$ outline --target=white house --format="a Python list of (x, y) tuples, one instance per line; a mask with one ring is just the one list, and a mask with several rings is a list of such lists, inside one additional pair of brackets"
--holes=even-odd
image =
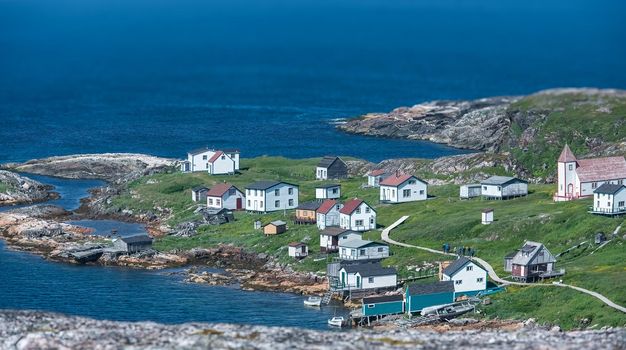
[(615, 215), (626, 214), (626, 186), (605, 183), (594, 190), (594, 197), (592, 213), (607, 215)]
[(207, 208), (221, 209), (223, 208), (233, 210), (239, 210), (244, 209), (245, 195), (238, 188), (231, 184), (227, 183), (221, 183), (213, 186), (207, 193)]
[(359, 239), (344, 239), (338, 241), (339, 251), (339, 258), (343, 260), (358, 260), (381, 259), (389, 257), (389, 248), (387, 244), (383, 243)]
[(371, 170), (367, 175), (368, 181), (368, 187), (379, 187), (380, 182), (386, 178), (387, 176), (391, 175), (390, 173), (382, 169)]
[(203, 186), (198, 186), (193, 188), (192, 189), (192, 200), (195, 202), (203, 202), (205, 201), (207, 196), (208, 188)]
[(298, 205), (298, 200), (299, 186), (285, 182), (271, 181), (259, 181), (246, 186), (246, 203), (245, 207), (247, 211), (262, 212), (268, 212), (291, 209), (295, 209)]
[(443, 281), (454, 281), (455, 296), (465, 295), (472, 296), (479, 292), (484, 291), (487, 287), (487, 273), (485, 269), (471, 260), (465, 257), (460, 257), (443, 269), (441, 279)]
[(341, 195), (341, 186), (338, 184), (328, 184), (324, 185), (320, 185), (316, 186), (316, 199), (320, 200), (329, 199), (339, 199)]
[(586, 159), (577, 159), (567, 144), (565, 145), (557, 161), (557, 191), (554, 196), (554, 201), (566, 201), (581, 198), (587, 198), (594, 195), (594, 190), (606, 183), (618, 185), (626, 185), (626, 159), (622, 156), (607, 157)]
[(184, 172), (191, 172), (206, 171), (211, 174), (215, 175), (224, 174), (232, 174), (239, 170), (239, 150), (218, 150), (205, 147), (188, 152), (187, 159), (186, 161), (181, 162), (181, 170)]
[(376, 211), (364, 201), (355, 197), (354, 199), (347, 201), (339, 211), (340, 215), (340, 222), (339, 224), (341, 228), (357, 231), (366, 231), (376, 229)]
[(481, 184), (467, 184), (465, 185), (461, 185), (460, 188), (460, 192), (459, 194), (461, 199), (468, 199), (478, 197), (482, 196), (481, 195)]
[(330, 227), (339, 226), (340, 219), (339, 218), (340, 214), (339, 212), (343, 205), (332, 199), (328, 199), (323, 201), (319, 208), (317, 209), (316, 214), (316, 221), (317, 227), (321, 230)]
[(385, 268), (381, 266), (379, 262), (374, 263), (368, 262), (369, 263), (348, 264), (341, 267), (339, 271), (339, 285), (340, 289), (349, 290), (382, 289), (395, 289), (397, 285), (397, 274), (395, 268)]
[(338, 251), (339, 247), (339, 243), (345, 241), (355, 239), (360, 241), (362, 237), (362, 233), (354, 231), (343, 229), (336, 227), (329, 227), (320, 231), (320, 252), (333, 252)]
[(288, 245), (288, 256), (300, 259), (305, 257), (308, 256), (308, 247), (305, 243), (299, 242), (293, 242)]
[(481, 213), (481, 223), (485, 225), (491, 224), (494, 220), (494, 210), (490, 208), (486, 208), (488, 209), (483, 209)]
[(491, 199), (506, 199), (515, 197), (526, 196), (528, 193), (528, 182), (517, 178), (505, 176), (491, 176), (491, 177), (481, 182), (482, 187), (481, 192), (482, 196)]
[(380, 182), (380, 201), (386, 203), (399, 203), (424, 200), (427, 199), (427, 188), (428, 184), (424, 181), (412, 175), (404, 174), (394, 174), (387, 177)]

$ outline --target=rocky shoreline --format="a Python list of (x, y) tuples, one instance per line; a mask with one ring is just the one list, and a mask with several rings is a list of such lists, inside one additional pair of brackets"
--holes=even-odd
[(521, 324), (515, 330), (493, 329), (451, 329), (442, 333), (433, 329), (364, 330), (343, 332), (329, 331), (319, 331), (297, 328), (247, 325), (191, 323), (176, 325), (167, 325), (150, 322), (123, 322), (107, 321), (35, 311), (15, 311), (5, 310), (0, 312), (0, 348), (25, 350), (36, 349), (118, 349), (123, 348), (146, 349), (365, 349), (508, 349), (515, 350), (538, 349), (608, 349), (617, 350), (626, 348), (626, 329), (608, 329), (596, 331), (585, 331), (563, 332), (541, 328), (531, 324)]
[(0, 191), (0, 206), (11, 206), (25, 204), (33, 204), (59, 198), (58, 193), (52, 191), (52, 186), (41, 184), (41, 183), (20, 175), (14, 172), (4, 170), (0, 170), (0, 183), (5, 189)]

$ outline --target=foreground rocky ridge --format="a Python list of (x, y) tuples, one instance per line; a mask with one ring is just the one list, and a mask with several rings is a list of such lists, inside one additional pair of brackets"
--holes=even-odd
[(622, 329), (609, 329), (601, 331), (561, 332), (532, 327), (521, 328), (514, 331), (485, 330), (436, 332), (431, 330), (413, 329), (379, 330), (364, 330), (343, 332), (310, 330), (293, 328), (246, 325), (189, 323), (178, 325), (166, 325), (150, 322), (133, 323), (96, 320), (34, 311), (0, 311), (0, 348), (25, 350), (36, 349), (117, 349), (122, 348), (145, 349), (335, 349), (508, 349), (516, 350), (535, 349), (624, 349), (626, 345), (626, 331)]

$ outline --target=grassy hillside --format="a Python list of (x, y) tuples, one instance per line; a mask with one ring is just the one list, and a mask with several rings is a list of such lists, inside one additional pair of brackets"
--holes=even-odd
[(509, 106), (507, 113), (512, 117), (511, 137), (513, 141), (509, 150), (524, 167), (537, 177), (548, 177), (556, 173), (555, 155), (559, 154), (565, 143), (569, 144), (573, 152), (578, 155), (584, 155), (604, 150), (608, 145), (626, 141), (626, 98), (615, 95), (592, 95), (581, 93), (570, 93), (566, 94), (537, 94), (528, 96)]
[(9, 189), (7, 184), (0, 182), (0, 193), (7, 193), (5, 192)]
[[(446, 242), (453, 246), (468, 246), (476, 249), (478, 255), (491, 263), (501, 275), (506, 276), (502, 266), (503, 256), (517, 248), (527, 239), (543, 242), (555, 255), (584, 241), (588, 243), (559, 260), (558, 266), (568, 270), (562, 281), (603, 293), (619, 304), (626, 305), (626, 265), (623, 239), (616, 239), (592, 255), (594, 234), (600, 230), (608, 234), (625, 220), (591, 215), (587, 213), (588, 200), (565, 203), (554, 203), (551, 199), (553, 185), (535, 185), (530, 187), (531, 193), (528, 197), (506, 201), (458, 200), (458, 185), (430, 186), (428, 193), (434, 197), (426, 201), (394, 205), (382, 205), (378, 203), (378, 189), (360, 189), (366, 178), (353, 178), (341, 182), (344, 199), (357, 196), (375, 206), (381, 228), (392, 223), (403, 215), (410, 215), (409, 219), (391, 234), (395, 240), (438, 249)], [(158, 212), (155, 207), (172, 210), (166, 216), (167, 223), (171, 225), (193, 218), (196, 206), (191, 200), (191, 188), (200, 184), (209, 186), (217, 182), (230, 181), (242, 189), (247, 184), (258, 179), (279, 179), (300, 184), (300, 202), (314, 198), (314, 166), (318, 160), (292, 160), (266, 157), (242, 160), (242, 175), (230, 176), (210, 176), (204, 173), (184, 174), (180, 173), (160, 174), (139, 179), (131, 184), (126, 192), (114, 199), (113, 205), (127, 209)], [(267, 253), (284, 262), (293, 262), (296, 269), (325, 272), (325, 257), (318, 253), (319, 237), (316, 226), (297, 226), (291, 220), (292, 212), (265, 215), (236, 212), (236, 222), (217, 227), (204, 225), (198, 235), (191, 238), (167, 237), (156, 240), (156, 249), (167, 250), (177, 248), (209, 247), (221, 243), (232, 243), (254, 251)], [(487, 317), (537, 318), (544, 322), (560, 323), (564, 327), (578, 327), (585, 318), (601, 325), (626, 325), (626, 316), (600, 304), (594, 298), (575, 292), (554, 287), (535, 287), (531, 288), (510, 288), (508, 292), (494, 296), (494, 303), (483, 310)], [(440, 255), (394, 246), (391, 257), (383, 263), (397, 267), (403, 277), (415, 275), (413, 268), (444, 259)], [(260, 219), (265, 223), (278, 218), (289, 221), (289, 232), (268, 238), (253, 229), (253, 220)], [(286, 244), (293, 241), (304, 241), (310, 244), (312, 255), (297, 264), (287, 256)], [(479, 212), (486, 207), (494, 208), (496, 221), (491, 225), (481, 225)], [(367, 232), (365, 238), (380, 239), (380, 230)], [(565, 302), (573, 307), (562, 308)]]

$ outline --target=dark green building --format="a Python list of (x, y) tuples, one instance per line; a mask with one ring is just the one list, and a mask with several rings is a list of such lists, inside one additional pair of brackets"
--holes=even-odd
[(454, 302), (455, 295), (454, 290), (454, 281), (442, 281), (429, 284), (414, 284), (405, 288), (405, 299), (406, 303), (405, 307), (405, 311), (409, 314), (420, 312), (424, 308), (437, 305), (452, 303)]
[(403, 295), (387, 295), (383, 296), (378, 296), (363, 298), (362, 303), (362, 312), (363, 316), (376, 316), (385, 315), (400, 314), (404, 312), (404, 299)]

